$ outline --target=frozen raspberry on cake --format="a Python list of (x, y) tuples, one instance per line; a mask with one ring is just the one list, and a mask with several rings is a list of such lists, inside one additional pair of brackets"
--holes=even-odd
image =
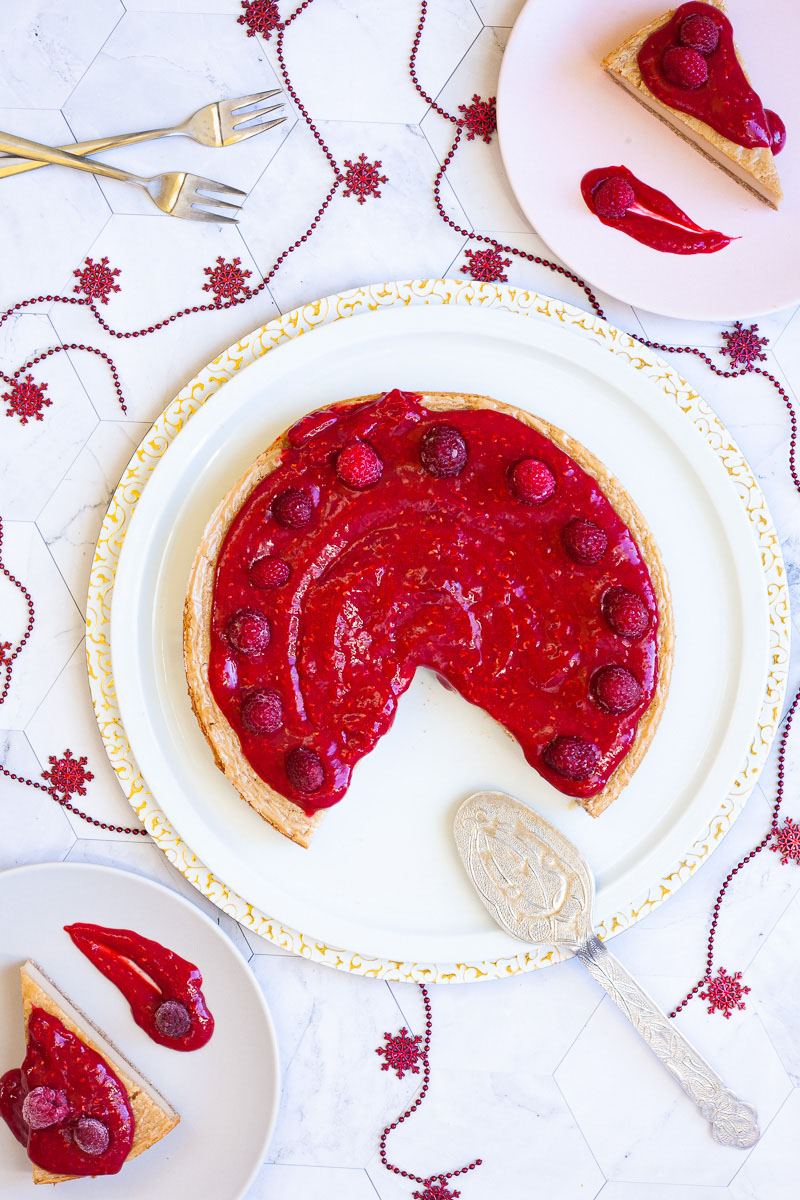
[(257, 735), (274, 733), (283, 726), (283, 708), (280, 695), (275, 691), (265, 689), (255, 691), (249, 694), (242, 705), (241, 714), (242, 723), (249, 732)]
[(514, 466), (511, 473), (511, 479), (513, 490), (518, 498), (529, 504), (542, 504), (554, 494), (556, 486), (555, 476), (545, 462), (535, 459), (524, 459)]
[(22, 1116), (31, 1130), (41, 1130), (63, 1122), (69, 1114), (69, 1108), (66, 1095), (62, 1092), (46, 1086), (42, 1086), (31, 1089), (25, 1097), (22, 1106)]
[(154, 1018), (157, 1029), (165, 1037), (175, 1038), (184, 1036), (191, 1027), (191, 1018), (187, 1009), (181, 1002), (174, 1000), (166, 1000), (159, 1005)]
[(297, 489), (290, 488), (279, 494), (272, 503), (272, 514), (276, 521), (285, 528), (298, 529), (305, 527), (310, 522), (313, 510), (312, 502), (307, 494)]
[(610, 665), (599, 670), (593, 677), (591, 686), (593, 694), (600, 707), (610, 713), (618, 715), (631, 711), (642, 699), (642, 688), (638, 680), (627, 668), (616, 665)]
[(256, 655), (264, 652), (270, 644), (271, 630), (268, 619), (261, 613), (251, 610), (241, 610), (232, 616), (227, 625), (227, 639), (231, 646), (236, 650), (246, 655)]
[(629, 181), (620, 176), (613, 176), (599, 184), (592, 194), (593, 204), (597, 215), (606, 219), (622, 219), (635, 201), (635, 191)]
[(357, 441), (346, 447), (339, 453), (336, 463), (336, 472), (344, 484), (355, 489), (364, 489), (376, 483), (381, 476), (383, 469), (383, 462), (375, 450), (365, 442)]
[(318, 791), (324, 780), (324, 769), (319, 756), (315, 751), (302, 747), (296, 747), (287, 754), (286, 761), (286, 771), (289, 781), (296, 790), (305, 793), (312, 793)]
[(74, 1141), (81, 1151), (92, 1156), (98, 1156), (104, 1153), (108, 1147), (110, 1139), (109, 1131), (106, 1125), (96, 1118), (83, 1116), (77, 1121), (72, 1131)]
[(558, 736), (547, 745), (543, 752), (543, 760), (552, 770), (563, 777), (577, 781), (585, 780), (592, 775), (598, 766), (600, 754), (596, 746), (577, 736)]
[(650, 614), (643, 600), (636, 594), (622, 587), (615, 587), (606, 592), (602, 602), (603, 612), (611, 628), (622, 637), (634, 640), (643, 636), (650, 627)]
[(278, 557), (270, 556), (263, 556), (256, 559), (251, 565), (249, 575), (250, 581), (253, 586), (260, 588), (271, 588), (280, 587), (288, 581), (291, 571), (288, 563)]
[(708, 15), (698, 13), (687, 16), (682, 22), (679, 29), (678, 38), (683, 46), (705, 54), (710, 54), (716, 49), (719, 42), (719, 30), (713, 19)]
[(420, 457), (423, 467), (434, 477), (451, 477), (459, 475), (465, 466), (468, 455), (467, 445), (463, 435), (454, 427), (443, 423), (432, 427), (423, 435), (420, 451)]
[(592, 521), (584, 518), (575, 518), (566, 525), (562, 533), (563, 543), (569, 555), (576, 561), (582, 564), (591, 565), (601, 561), (607, 549), (607, 537), (604, 531)]
[(708, 80), (708, 67), (705, 57), (695, 49), (682, 46), (667, 49), (662, 58), (662, 69), (667, 79), (678, 87), (689, 89), (695, 89), (703, 85)]

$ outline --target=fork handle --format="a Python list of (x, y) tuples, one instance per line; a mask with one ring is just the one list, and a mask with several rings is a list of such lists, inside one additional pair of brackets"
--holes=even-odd
[[(155, 140), (180, 131), (175, 128), (163, 128), (129, 134), (112, 136), (65, 145), (57, 148), (65, 152), (82, 157), (107, 150), (148, 140)], [(44, 161), (8, 156), (0, 158), (0, 178), (8, 177), (40, 168), (51, 164)]]
[(654, 1054), (668, 1070), (711, 1125), (712, 1137), (722, 1145), (745, 1149), (753, 1145), (760, 1135), (755, 1109), (726, 1088), (722, 1080), (596, 935), (592, 935), (577, 947), (576, 954), (637, 1031)]
[(90, 173), (126, 182), (131, 182), (147, 188), (148, 180), (135, 174), (118, 169), (109, 165), (86, 160), (73, 154), (4, 132), (0, 132), (0, 150), (10, 154), (16, 154), (27, 159), (71, 167)]

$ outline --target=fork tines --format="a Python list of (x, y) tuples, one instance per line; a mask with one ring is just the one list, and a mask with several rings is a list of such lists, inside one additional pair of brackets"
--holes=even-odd
[(248, 193), (219, 182), (201, 177), (194, 177), (194, 195), (190, 203), (193, 219), (209, 221), (219, 223), (238, 223), (238, 218), (215, 213), (206, 209), (225, 208), (240, 212), (241, 205), (223, 200), (211, 195), (202, 194), (213, 192), (233, 195), (244, 199)]

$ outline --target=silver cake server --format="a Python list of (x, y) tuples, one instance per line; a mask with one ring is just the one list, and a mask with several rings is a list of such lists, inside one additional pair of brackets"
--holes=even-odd
[(503, 928), (525, 943), (546, 943), (573, 951), (710, 1123), (712, 1136), (721, 1145), (749, 1149), (760, 1137), (756, 1111), (730, 1091), (716, 1073), (593, 932), (594, 878), (585, 858), (567, 838), (535, 812), (502, 792), (484, 791), (471, 796), (459, 807), (454, 824), (455, 841), (467, 873), (492, 918)]

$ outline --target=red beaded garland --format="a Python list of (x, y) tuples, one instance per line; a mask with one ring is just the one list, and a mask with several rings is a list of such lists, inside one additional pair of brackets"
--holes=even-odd
[(425, 1028), (420, 1059), (422, 1066), (423, 1081), (414, 1102), (396, 1120), (384, 1128), (379, 1142), (381, 1162), (387, 1170), (427, 1187), (437, 1180), (443, 1183), (481, 1165), (483, 1160), (477, 1158), (467, 1165), (448, 1172), (422, 1177), (401, 1169), (389, 1161), (386, 1151), (387, 1136), (412, 1115), (421, 1105), (429, 1090), (430, 1074), (429, 1054), (432, 1028), (431, 1005), (427, 986), (419, 983), (425, 1012)]

